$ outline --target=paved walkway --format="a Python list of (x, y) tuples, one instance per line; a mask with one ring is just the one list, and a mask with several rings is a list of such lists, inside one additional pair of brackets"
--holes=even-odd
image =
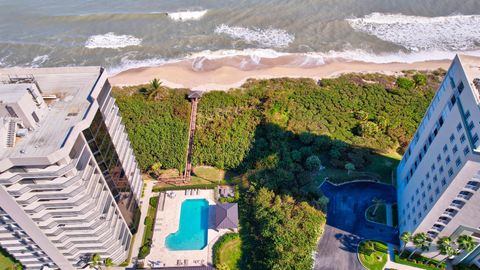
[(144, 221), (148, 211), (149, 204), (149, 200), (153, 193), (152, 189), (156, 181), (145, 181), (146, 184), (144, 192), (144, 196), (145, 197), (141, 198), (140, 207), (141, 215), (139, 224), (135, 238), (131, 248), (132, 248), (132, 255), (131, 259), (129, 263), (129, 267), (133, 267), (137, 260), (138, 253), (141, 246), (144, 232)]

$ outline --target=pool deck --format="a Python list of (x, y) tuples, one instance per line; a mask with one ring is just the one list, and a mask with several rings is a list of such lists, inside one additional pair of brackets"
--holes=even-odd
[[(209, 218), (208, 243), (206, 247), (201, 250), (189, 250), (173, 251), (168, 249), (165, 245), (165, 239), (169, 234), (177, 232), (179, 227), (181, 206), (184, 201), (188, 199), (207, 199), (210, 208), (215, 205), (214, 190), (198, 190), (198, 195), (195, 189), (193, 193), (186, 195), (186, 190), (180, 190), (176, 191), (170, 191), (176, 195), (172, 198), (165, 196), (163, 211), (160, 206), (161, 202), (158, 208), (154, 228), (151, 251), (145, 260), (145, 266), (154, 266), (153, 263), (156, 262), (155, 268), (162, 267), (185, 266), (191, 266), (212, 265), (212, 249), (214, 244), (220, 236), (231, 231), (225, 230), (217, 231), (213, 229), (211, 216)], [(209, 212), (211, 214), (211, 209)]]

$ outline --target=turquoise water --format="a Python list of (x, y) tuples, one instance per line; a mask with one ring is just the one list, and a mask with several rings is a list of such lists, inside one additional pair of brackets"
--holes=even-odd
[(167, 236), (165, 243), (167, 248), (170, 250), (201, 250), (207, 245), (208, 231), (208, 209), (209, 205), (206, 199), (189, 199), (182, 202), (180, 217), (180, 222), (178, 231)]

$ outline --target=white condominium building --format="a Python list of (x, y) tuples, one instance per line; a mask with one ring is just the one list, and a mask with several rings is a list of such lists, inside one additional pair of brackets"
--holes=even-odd
[(143, 185), (140, 173), (117, 106), (111, 94), (111, 87), (103, 69), (99, 67), (72, 68), (12, 69), (0, 69), (0, 246), (11, 254), (28, 269), (73, 269), (84, 266), (93, 253), (111, 259), (116, 263), (120, 263), (127, 259), (132, 235), (138, 225), (139, 213), (138, 205)]
[[(443, 81), (427, 111), (406, 152), (397, 169), (398, 203), (400, 232), (409, 231), (413, 233), (424, 232), (428, 234), (434, 242), (441, 236), (450, 236), (454, 239), (461, 234), (467, 234), (473, 236), (476, 242), (480, 242), (480, 173), (480, 79), (480, 61), (476, 58), (465, 56), (457, 56), (453, 61)], [(480, 249), (476, 248), (473, 252), (459, 256), (458, 260), (467, 263), (478, 263)], [(433, 249), (430, 254), (438, 254)]]

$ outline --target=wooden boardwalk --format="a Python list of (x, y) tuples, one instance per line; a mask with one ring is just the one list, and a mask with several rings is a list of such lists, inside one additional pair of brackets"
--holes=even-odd
[(197, 109), (199, 100), (201, 96), (201, 92), (197, 92), (193, 91), (189, 96), (190, 101), (191, 99), (191, 113), (188, 134), (187, 156), (186, 160), (185, 169), (183, 176), (171, 178), (159, 178), (158, 181), (169, 184), (182, 184), (189, 183), (191, 179), (192, 165), (192, 157), (193, 151), (194, 137), (196, 126)]

